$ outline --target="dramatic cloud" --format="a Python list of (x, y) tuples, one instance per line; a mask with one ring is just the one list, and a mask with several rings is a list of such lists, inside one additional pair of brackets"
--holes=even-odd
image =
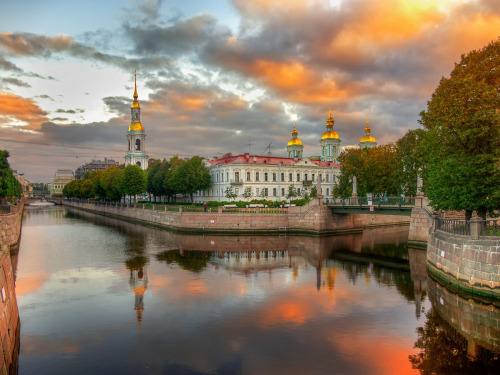
[(19, 125), (31, 130), (38, 130), (42, 122), (47, 120), (45, 111), (44, 111), (36, 104), (32, 100), (21, 97), (4, 91), (0, 91), (0, 126), (12, 126), (12, 124)]

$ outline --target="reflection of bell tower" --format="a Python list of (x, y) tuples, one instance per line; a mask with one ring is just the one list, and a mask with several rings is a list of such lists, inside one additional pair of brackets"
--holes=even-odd
[(135, 304), (134, 308), (136, 312), (139, 325), (141, 324), (142, 320), (142, 314), (144, 310), (144, 299), (143, 301), (144, 294), (147, 288), (147, 281), (148, 283), (147, 274), (147, 267), (145, 266), (137, 270), (130, 270), (130, 285), (135, 295)]

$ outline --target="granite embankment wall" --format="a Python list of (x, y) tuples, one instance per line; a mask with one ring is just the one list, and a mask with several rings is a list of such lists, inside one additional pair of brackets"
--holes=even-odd
[(427, 247), (427, 264), (430, 271), (438, 278), (468, 292), (489, 298), (500, 299), (500, 240), (496, 237), (482, 236), (478, 239), (473, 239), (469, 236), (449, 233), (439, 230), (433, 230), (434, 226), (430, 231)]
[(151, 225), (182, 231), (227, 232), (277, 232), (282, 231), (316, 233), (329, 233), (359, 231), (368, 226), (404, 225), (409, 223), (409, 218), (401, 216), (395, 216), (348, 214), (333, 214), (327, 206), (323, 205), (321, 199), (313, 199), (307, 205), (298, 207), (291, 207), (278, 213), (232, 213), (224, 212), (222, 208), (214, 212), (178, 212), (144, 209), (141, 204), (134, 208), (125, 205), (117, 206), (71, 201), (63, 201), (64, 205), (94, 212), (108, 216), (141, 222)]
[(409, 235), (408, 242), (413, 246), (420, 246), (425, 247), (428, 241), (429, 231), (432, 225), (432, 221), (433, 221), (431, 213), (433, 212), (432, 208), (429, 205), (429, 201), (423, 196), (421, 195), (416, 197), (415, 202), (415, 206), (412, 210), (410, 225)]
[(17, 369), (19, 350), (20, 328), (20, 322), (16, 296), (15, 293), (14, 272), (11, 261), (10, 250), (10, 246), (4, 243), (0, 243), (0, 339), (0, 353), (4, 353), (0, 360), (0, 374), (13, 374), (17, 373)]
[(4, 244), (10, 247), (8, 249), (16, 249), (18, 244), (21, 232), (21, 228), (22, 214), (24, 206), (24, 202), (22, 201), (16, 206), (10, 206), (10, 213), (0, 213), (0, 244)]

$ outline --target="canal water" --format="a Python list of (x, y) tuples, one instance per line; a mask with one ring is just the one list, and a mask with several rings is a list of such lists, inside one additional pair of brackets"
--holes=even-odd
[[(408, 227), (398, 227), (368, 230), (363, 233), (324, 237), (296, 236), (224, 236), (180, 234), (116, 220), (58, 206), (27, 208), (23, 218), (22, 236), (16, 261), (16, 289), (21, 325), (18, 373), (23, 374), (396, 374), (498, 373), (499, 331), (500, 309), (490, 304), (465, 299), (427, 278), (425, 270), (425, 251), (407, 248)], [(463, 309), (470, 322), (465, 331), (454, 319)], [(475, 329), (474, 307), (479, 328)], [(492, 326), (485, 332), (484, 324)]]

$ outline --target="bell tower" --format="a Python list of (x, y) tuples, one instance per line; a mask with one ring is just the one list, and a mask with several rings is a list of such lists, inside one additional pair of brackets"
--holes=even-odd
[(128, 150), (125, 156), (125, 166), (133, 164), (138, 165), (141, 169), (146, 170), (148, 166), (148, 156), (146, 153), (146, 144), (145, 140), (146, 136), (143, 126), (140, 119), (140, 106), (138, 100), (136, 80), (136, 73), (135, 71), (134, 86), (134, 94), (133, 96), (134, 100), (131, 107), (131, 122), (127, 132), (128, 146)]

